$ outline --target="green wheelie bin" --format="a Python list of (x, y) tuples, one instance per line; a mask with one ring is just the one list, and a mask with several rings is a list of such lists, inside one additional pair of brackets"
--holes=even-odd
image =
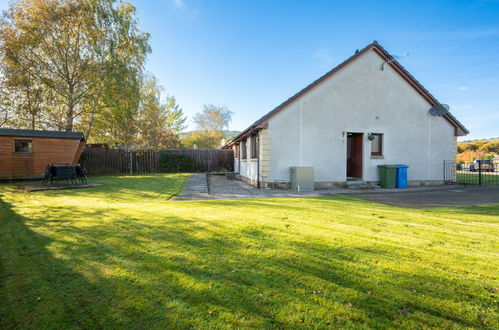
[(397, 166), (393, 165), (378, 165), (379, 172), (380, 186), (383, 188), (392, 189), (396, 187)]

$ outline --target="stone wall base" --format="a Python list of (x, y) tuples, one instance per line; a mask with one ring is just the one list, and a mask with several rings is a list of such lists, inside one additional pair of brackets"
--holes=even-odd
[(257, 180), (252, 179), (244, 176), (240, 176), (240, 179), (244, 182), (250, 185), (257, 187), (258, 183)]
[(268, 182), (270, 183), (266, 183), (267, 187), (267, 188), (274, 189), (290, 189), (290, 182)]
[(408, 181), (408, 185), (411, 187), (423, 186), (430, 185), (440, 185), (445, 184), (445, 181), (443, 180), (415, 180), (411, 181)]
[[(346, 181), (337, 181), (333, 182), (315, 182), (314, 185), (316, 190), (337, 189), (344, 189), (345, 187)], [(425, 186), (432, 185), (441, 185), (446, 183), (442, 180), (414, 180), (412, 181), (408, 181), (408, 185), (411, 187)], [(290, 189), (290, 182), (276, 182), (264, 183), (260, 183), (261, 188), (280, 189)], [(369, 181), (368, 184), (379, 184), (379, 181)], [(253, 185), (256, 186), (256, 180)]]
[[(443, 180), (412, 180), (408, 181), (408, 186), (411, 187), (427, 186), (436, 185), (440, 185), (445, 184), (445, 181)], [(368, 181), (367, 183), (376, 185), (380, 183), (379, 181)]]
[[(336, 181), (334, 182), (315, 182), (314, 185), (316, 190), (337, 189), (344, 189), (346, 181)], [(412, 180), (407, 182), (410, 187), (426, 186), (433, 185), (440, 185), (445, 184), (445, 180)], [(290, 182), (260, 182), (260, 188), (267, 189), (290, 189)], [(242, 176), (239, 178), (244, 182), (253, 186), (256, 187), (258, 186), (258, 182), (256, 180)], [(369, 184), (379, 184), (379, 181), (368, 181)]]
[(344, 188), (345, 184), (345, 181), (336, 181), (334, 182), (314, 182), (315, 189), (321, 190), (322, 189), (340, 189)]

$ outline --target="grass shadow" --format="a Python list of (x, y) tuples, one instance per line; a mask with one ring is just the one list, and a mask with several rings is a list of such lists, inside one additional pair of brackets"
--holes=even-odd
[[(87, 266), (88, 258), (76, 258), (70, 253), (63, 257), (54, 257), (54, 252), (47, 247), (61, 242), (32, 230), (25, 224), (34, 221), (16, 213), (11, 205), (3, 200), (0, 194), (0, 239), (3, 247), (0, 254), (0, 328), (17, 328), (21, 329), (32, 328), (118, 328), (133, 325), (139, 311), (135, 315), (130, 312), (133, 306), (119, 306), (119, 295), (114, 290), (113, 279), (95, 278), (87, 275), (93, 271)], [(165, 325), (169, 323), (180, 328), (189, 326), (185, 323), (167, 314), (163, 315)], [(96, 248), (99, 242), (93, 242), (66, 250), (78, 251), (81, 247)], [(152, 327), (156, 324), (156, 320), (152, 319), (142, 323)], [(89, 239), (88, 233), (80, 233), (79, 239)]]

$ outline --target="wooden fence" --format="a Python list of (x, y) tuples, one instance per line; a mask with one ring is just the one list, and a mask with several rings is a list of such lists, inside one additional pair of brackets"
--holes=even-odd
[(230, 171), (233, 171), (234, 161), (234, 155), (232, 150), (220, 149), (165, 149), (158, 152), (161, 153), (168, 153), (180, 155), (185, 155), (190, 157), (193, 159), (195, 166), (197, 172)]
[(116, 149), (94, 148), (86, 148), (83, 152), (80, 158), (80, 164), (86, 169), (89, 174), (103, 174), (126, 173), (149, 173), (158, 172), (159, 168), (159, 156), (157, 152), (153, 151), (131, 151)]
[(168, 149), (157, 151), (131, 151), (116, 149), (94, 148), (85, 148), (80, 158), (79, 163), (86, 169), (89, 174), (150, 173), (159, 172), (159, 157), (160, 153), (167, 153), (185, 155), (189, 156), (194, 160), (196, 171), (200, 172), (221, 171), (232, 171), (233, 167), (233, 154), (232, 150), (205, 149)]

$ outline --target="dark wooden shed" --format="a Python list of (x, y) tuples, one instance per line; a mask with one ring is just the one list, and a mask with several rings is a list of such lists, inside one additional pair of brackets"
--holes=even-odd
[(0, 129), (0, 180), (19, 179), (35, 179), (42, 178), (44, 174), (46, 166), (50, 163), (59, 164), (77, 164), (85, 144), (84, 134), (80, 132), (67, 132), (15, 129)]

